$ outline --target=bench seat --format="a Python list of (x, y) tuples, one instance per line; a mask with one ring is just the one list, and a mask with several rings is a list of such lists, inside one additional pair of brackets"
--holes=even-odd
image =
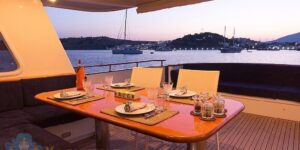
[(31, 123), (33, 123), (39, 126), (44, 128), (46, 127), (53, 126), (57, 125), (71, 122), (79, 120), (84, 118), (84, 116), (75, 114), (71, 112), (64, 109), (60, 108), (50, 105), (36, 105), (38, 106), (25, 107), (24, 106), (23, 111), (26, 115)]
[[(182, 67), (184, 69), (197, 70), (219, 70), (220, 72), (219, 84), (218, 91), (228, 93), (245, 95), (252, 96), (264, 97), (268, 98), (289, 100), (296, 101), (300, 102), (300, 84), (299, 80), (300, 72), (300, 66), (296, 65), (274, 64), (259, 64), (237, 63), (195, 63), (193, 64), (183, 64)], [(171, 80), (174, 84), (175, 88), (176, 86), (179, 70), (171, 70), (170, 74)]]
[(0, 149), (3, 149), (3, 147), (7, 142), (11, 142), (18, 134), (23, 133), (30, 134), (35, 142), (36, 142), (40, 145), (45, 146), (54, 146), (54, 149), (65, 149), (72, 148), (71, 144), (52, 134), (42, 128), (68, 123), (79, 120), (85, 117), (63, 109), (39, 102), (33, 97), (39, 93), (54, 90), (75, 87), (75, 75), (66, 75), (68, 76), (48, 77), (39, 78), (31, 79), (24, 79), (16, 81), (12, 81), (0, 82)]

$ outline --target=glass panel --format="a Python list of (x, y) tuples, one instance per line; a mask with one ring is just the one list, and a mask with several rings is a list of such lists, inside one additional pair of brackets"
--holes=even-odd
[(15, 62), (14, 58), (11, 53), (3, 37), (0, 32), (0, 73), (3, 72), (8, 72), (16, 70), (18, 67), (16, 61)]

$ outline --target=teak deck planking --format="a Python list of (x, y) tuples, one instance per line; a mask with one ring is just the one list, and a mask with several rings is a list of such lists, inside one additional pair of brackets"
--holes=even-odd
[[(219, 131), (220, 140), (220, 144), (221, 150), (230, 150), (234, 149), (245, 150), (264, 150), (268, 149), (293, 150), (300, 150), (300, 122), (293, 121), (274, 118), (244, 113), (242, 113), (238, 116)], [(111, 127), (112, 133), (119, 133), (117, 134), (112, 134), (112, 139), (111, 143), (117, 143), (121, 139), (128, 142), (127, 143), (129, 146), (123, 148), (121, 147), (116, 147), (115, 148), (113, 144), (114, 149), (118, 149), (122, 150), (129, 149), (134, 147), (133, 138), (129, 130), (117, 127)], [(155, 138), (151, 138), (149, 145), (150, 149), (173, 150), (181, 150), (186, 148), (186, 145), (163, 141)], [(208, 141), (207, 146), (208, 150), (216, 150), (215, 135), (212, 135)], [(139, 149), (143, 149), (145, 141), (142, 134), (139, 143)], [(90, 140), (88, 148), (93, 148), (94, 144), (94, 140)]]

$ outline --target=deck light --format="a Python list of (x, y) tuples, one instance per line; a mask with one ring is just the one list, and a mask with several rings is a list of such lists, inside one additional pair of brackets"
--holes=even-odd
[(49, 0), (50, 2), (55, 3), (57, 1), (55, 0)]

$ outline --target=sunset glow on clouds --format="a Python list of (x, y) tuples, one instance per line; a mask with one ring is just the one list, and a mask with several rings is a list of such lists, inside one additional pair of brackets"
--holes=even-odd
[[(227, 37), (231, 37), (233, 33), (233, 29), (236, 28), (236, 37), (244, 37), (264, 41), (273, 40), (285, 35), (300, 32), (300, 21), (299, 17), (300, 11), (299, 7), (300, 5), (300, 0), (216, 0), (213, 1), (187, 6), (163, 10), (142, 14), (137, 14), (134, 8), (129, 10), (128, 18), (129, 34), (129, 38), (133, 40), (171, 40), (189, 34), (204, 32), (212, 32), (222, 34), (225, 24), (227, 27)], [(121, 27), (124, 21), (124, 11), (120, 11), (104, 13), (85, 12), (62, 9), (46, 8), (49, 16), (60, 37), (101, 36), (108, 36), (114, 38), (118, 38), (118, 33), (122, 32)]]

